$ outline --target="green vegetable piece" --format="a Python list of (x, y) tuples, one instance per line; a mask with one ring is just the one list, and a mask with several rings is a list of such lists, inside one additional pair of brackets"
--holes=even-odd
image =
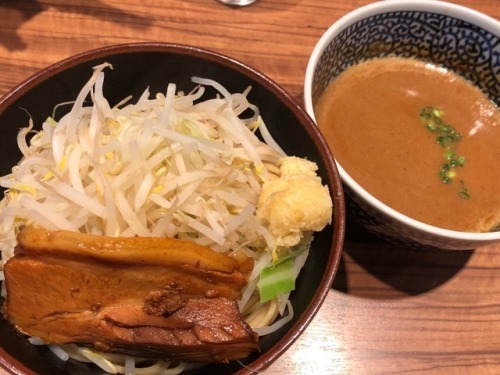
[(260, 293), (260, 302), (264, 303), (273, 299), (282, 294), (286, 293), (295, 289), (295, 282), (294, 259), (290, 258), (277, 264), (264, 268), (261, 272), (259, 281), (257, 285)]
[(260, 276), (257, 285), (260, 295), (260, 302), (264, 303), (278, 297), (279, 295), (287, 293), (295, 289), (296, 272), (294, 268), (295, 258), (308, 249), (308, 246), (300, 246), (299, 248), (281, 257), (273, 263), (268, 265), (260, 272)]

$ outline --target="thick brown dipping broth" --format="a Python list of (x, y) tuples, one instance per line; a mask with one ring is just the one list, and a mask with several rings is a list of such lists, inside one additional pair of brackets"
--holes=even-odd
[[(346, 70), (330, 83), (315, 107), (315, 114), (318, 125), (325, 136), (337, 161), (351, 177), (371, 194), (392, 208), (414, 219), (446, 229), (473, 232), (484, 232), (498, 229), (500, 222), (500, 109), (478, 89), (459, 76), (451, 72), (417, 60), (401, 58), (382, 58), (363, 62)], [(427, 106), (440, 109), (443, 113), (441, 119), (463, 136), (456, 144), (456, 153), (464, 157), (465, 161), (463, 166), (455, 168), (456, 174), (451, 183), (444, 183), (439, 173), (445, 161), (443, 148), (436, 140), (437, 135), (429, 131), (420, 119), (420, 111)], [(466, 188), (468, 193), (468, 199), (460, 194)]]

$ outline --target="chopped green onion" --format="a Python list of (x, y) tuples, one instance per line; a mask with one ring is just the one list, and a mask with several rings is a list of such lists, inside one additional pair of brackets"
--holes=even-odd
[[(462, 140), (462, 135), (456, 131), (454, 127), (444, 122), (442, 118), (444, 111), (428, 106), (422, 109), (420, 113), (420, 118), (427, 130), (433, 133), (437, 133), (436, 139), (437, 143), (445, 149), (443, 156), (446, 162), (442, 166), (439, 176), (442, 182), (446, 184), (451, 184), (457, 175), (455, 168), (462, 167), (465, 165), (465, 157), (456, 155), (457, 143)], [(468, 190), (462, 182), (463, 187), (459, 192), (459, 197), (463, 199), (469, 199), (470, 197)]]
[(470, 198), (469, 190), (468, 189), (463, 181), (461, 181), (462, 188), (461, 189), (459, 193), (459, 195), (462, 199), (466, 199), (466, 200)]

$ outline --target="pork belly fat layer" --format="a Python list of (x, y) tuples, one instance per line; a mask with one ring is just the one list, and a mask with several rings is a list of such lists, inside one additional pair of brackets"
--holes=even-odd
[(119, 237), (97, 236), (75, 232), (65, 231), (49, 231), (37, 226), (30, 225), (24, 228), (17, 237), (18, 245), (17, 254), (25, 254), (51, 256), (62, 258), (92, 259), (106, 263), (123, 264), (149, 264), (197, 269), (207, 271), (219, 272), (242, 278), (246, 281), (253, 268), (253, 260), (247, 256), (232, 257), (223, 253), (219, 253), (205, 246), (199, 245), (191, 241), (182, 240), (171, 238), (149, 237)]

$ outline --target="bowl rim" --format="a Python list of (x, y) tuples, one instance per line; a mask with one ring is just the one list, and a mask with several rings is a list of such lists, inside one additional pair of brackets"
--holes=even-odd
[[(0, 98), (0, 115), (29, 90), (65, 70), (94, 59), (121, 54), (147, 52), (171, 53), (202, 58), (212, 61), (234, 70), (255, 81), (268, 90), (291, 111), (304, 126), (318, 150), (324, 159), (325, 172), (330, 180), (330, 185), (333, 190), (331, 194), (334, 208), (332, 219), (332, 233), (328, 259), (323, 276), (309, 303), (306, 307), (307, 314), (302, 314), (283, 336), (266, 352), (261, 354), (253, 361), (237, 370), (235, 374), (248, 375), (264, 370), (279, 358), (301, 335), (316, 315), (330, 291), (333, 281), (338, 270), (342, 254), (346, 226), (344, 193), (339, 171), (326, 141), (312, 119), (301, 105), (287, 91), (266, 75), (241, 61), (219, 52), (196, 46), (166, 42), (132, 42), (104, 46), (78, 53), (54, 63), (40, 70), (17, 85)], [(14, 374), (35, 375), (32, 371), (0, 347), (0, 367)]]
[[(315, 69), (324, 51), (335, 36), (352, 24), (365, 18), (384, 13), (402, 11), (424, 11), (459, 18), (500, 37), (500, 21), (480, 12), (464, 6), (439, 0), (382, 0), (358, 8), (348, 13), (333, 23), (323, 34), (315, 46), (307, 64), (304, 82), (304, 103), (306, 111), (316, 124), (312, 100), (312, 88)], [(377, 199), (352, 178), (336, 160), (337, 167), (342, 180), (347, 186), (372, 206), (395, 220), (421, 232), (444, 238), (474, 243), (487, 243), (500, 240), (500, 231), (483, 233), (464, 232), (446, 229), (424, 223), (414, 219), (399, 212)]]

